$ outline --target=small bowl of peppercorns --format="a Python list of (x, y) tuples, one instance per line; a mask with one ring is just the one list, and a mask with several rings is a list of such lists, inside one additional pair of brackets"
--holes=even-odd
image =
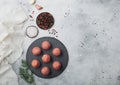
[(37, 17), (36, 22), (38, 27), (44, 30), (50, 29), (54, 24), (55, 21), (53, 16), (51, 16), (53, 15), (48, 12), (44, 12), (40, 13)]

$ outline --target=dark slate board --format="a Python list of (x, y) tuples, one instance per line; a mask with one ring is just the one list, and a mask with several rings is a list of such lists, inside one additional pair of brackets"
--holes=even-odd
[[(40, 38), (34, 41), (29, 47), (27, 51), (26, 58), (26, 60), (28, 64), (30, 67), (29, 67), (32, 72), (33, 73), (39, 77), (43, 78), (47, 78), (47, 79), (55, 77), (61, 74), (65, 69), (67, 67), (69, 58), (68, 53), (66, 47), (62, 44), (64, 43), (62, 43), (58, 40), (54, 38), (50, 37), (42, 37), (44, 38)], [(59, 71), (55, 71), (52, 67), (52, 62), (54, 61), (57, 60), (61, 62), (62, 66), (60, 70)], [(42, 53), (38, 56), (34, 56), (32, 53), (32, 48), (36, 46), (39, 46), (42, 50)], [(41, 68), (44, 66), (48, 66), (50, 68), (51, 72), (48, 76), (45, 76), (41, 74)], [(41, 46), (41, 44), (43, 41), (47, 41), (46, 40), (50, 42), (51, 44), (51, 48), (48, 50), (47, 51), (42, 49)], [(49, 54), (51, 57), (51, 62), (46, 64), (42, 62), (42, 58), (41, 60), (43, 54), (45, 54), (45, 53)], [(62, 52), (60, 56), (58, 57), (54, 57), (52, 53), (52, 49), (57, 47), (60, 48)], [(40, 61), (41, 65), (40, 67), (36, 69), (31, 66), (31, 63), (33, 59), (38, 59)]]

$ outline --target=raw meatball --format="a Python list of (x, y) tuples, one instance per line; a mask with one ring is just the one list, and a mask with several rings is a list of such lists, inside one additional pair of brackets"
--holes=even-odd
[(50, 42), (49, 41), (46, 41), (42, 42), (42, 47), (44, 50), (48, 50), (51, 46)]
[(52, 52), (54, 56), (59, 56), (61, 54), (61, 50), (58, 48), (54, 48)]
[(31, 61), (33, 62), (31, 64), (33, 68), (37, 68), (41, 65), (40, 64), (39, 60), (35, 59)]
[(58, 61), (54, 61), (52, 65), (53, 69), (56, 70), (60, 70), (61, 66), (61, 63)]
[(50, 69), (46, 66), (41, 69), (41, 73), (46, 76), (49, 75), (50, 71)]
[(40, 55), (41, 51), (42, 50), (38, 47), (34, 47), (32, 50), (33, 55), (36, 56)]
[(42, 61), (45, 63), (49, 63), (51, 59), (49, 55), (48, 54), (44, 54), (42, 57)]

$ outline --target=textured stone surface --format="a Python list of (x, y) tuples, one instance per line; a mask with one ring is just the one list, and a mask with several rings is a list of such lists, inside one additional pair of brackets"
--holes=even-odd
[[(34, 6), (30, 6), (27, 2), (24, 2), (26, 0), (22, 0), (25, 4), (21, 4), (28, 14), (29, 15), (34, 9), (36, 14), (34, 16), (34, 20), (40, 12), (47, 11), (54, 15), (55, 20), (55, 24), (53, 28), (57, 30), (58, 31), (58, 35), (57, 39), (58, 39), (64, 43), (68, 50), (69, 54), (69, 62), (68, 66), (64, 72), (59, 76), (55, 78), (49, 79), (42, 79), (35, 76), (36, 84), (39, 85), (120, 85), (120, 66), (119, 68), (120, 60), (120, 29), (120, 0), (51, 0), (37, 0), (37, 4), (38, 3), (44, 7), (44, 9), (40, 11), (35, 10), (35, 9)], [(17, 61), (13, 66), (17, 74), (18, 74), (18, 67), (20, 66), (20, 62), (23, 57), (25, 60), (25, 53), (30, 43), (36, 39), (40, 37), (47, 36), (55, 36), (53, 35), (49, 35), (48, 31), (44, 31), (40, 29), (39, 32), (40, 32), (38, 37), (34, 39), (30, 39), (26, 37), (24, 45), (24, 51), (23, 55), (20, 60)], [(34, 21), (29, 21), (29, 19), (26, 23), (25, 28), (30, 25), (36, 25)], [(27, 85), (24, 81), (19, 78), (19, 81), (20, 85)]]

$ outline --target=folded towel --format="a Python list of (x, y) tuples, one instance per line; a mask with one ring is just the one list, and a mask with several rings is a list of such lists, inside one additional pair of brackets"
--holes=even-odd
[(24, 22), (27, 18), (26, 14), (25, 13), (21, 7), (16, 1), (17, 0), (1, 0), (0, 3), (0, 85), (18, 85), (17, 76), (14, 72), (10, 64), (14, 63), (21, 55), (23, 50), (22, 49), (22, 45), (24, 37), (24, 30), (23, 32), (22, 27)]

